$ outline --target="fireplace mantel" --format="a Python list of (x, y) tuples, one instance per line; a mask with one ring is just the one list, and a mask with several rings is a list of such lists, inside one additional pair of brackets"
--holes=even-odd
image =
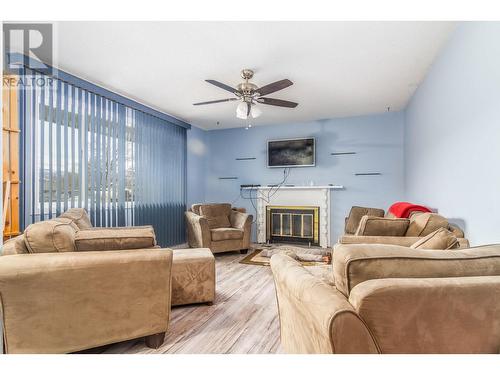
[[(266, 243), (266, 206), (280, 205), (293, 206), (311, 206), (320, 208), (320, 223), (319, 227), (320, 237), (320, 246), (324, 248), (331, 246), (330, 231), (330, 216), (331, 211), (330, 202), (330, 191), (343, 189), (343, 186), (337, 185), (326, 185), (324, 186), (282, 186), (276, 190), (276, 187), (267, 186), (251, 187), (242, 188), (245, 190), (252, 190), (256, 192), (257, 210), (257, 216), (256, 220), (257, 228), (257, 242), (262, 243)], [(271, 194), (268, 193), (272, 190)]]
[[(319, 186), (313, 185), (311, 186), (282, 186), (278, 189), (281, 190), (292, 190), (296, 189), (301, 190), (327, 189), (332, 190), (340, 190), (344, 189), (344, 186), (340, 185), (329, 185)], [(274, 186), (260, 186), (256, 187), (247, 187), (241, 188), (244, 190), (267, 190), (276, 189), (276, 187)]]

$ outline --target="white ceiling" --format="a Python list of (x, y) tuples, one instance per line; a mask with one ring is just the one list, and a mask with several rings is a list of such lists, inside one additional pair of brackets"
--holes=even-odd
[(214, 79), (233, 86), (240, 82), (240, 69), (249, 67), (255, 71), (253, 82), (260, 86), (285, 78), (292, 80), (295, 85), (268, 96), (298, 102), (299, 107), (292, 109), (260, 105), (264, 115), (253, 121), (255, 125), (298, 122), (330, 118), (363, 115), (403, 109), (455, 26), (452, 22), (59, 22), (56, 26), (56, 65), (60, 68), (205, 129), (227, 128), (245, 126), (245, 122), (234, 117), (237, 101), (196, 107), (191, 103), (232, 97), (230, 93), (204, 82), (205, 79)]

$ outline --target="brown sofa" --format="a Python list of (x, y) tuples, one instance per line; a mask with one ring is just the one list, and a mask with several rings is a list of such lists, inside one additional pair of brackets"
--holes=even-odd
[(409, 247), (424, 237), (430, 234), (440, 228), (444, 228), (450, 231), (457, 239), (459, 248), (469, 248), (469, 242), (464, 236), (464, 232), (457, 226), (448, 222), (448, 220), (442, 216), (435, 213), (413, 212), (409, 219), (403, 218), (395, 218), (389, 213), (386, 214), (383, 209), (362, 207), (353, 206), (345, 222), (345, 234), (339, 237), (338, 243), (343, 244), (368, 244), (373, 243), (397, 245)]
[(33, 224), (27, 227), (24, 234), (6, 242), (0, 260), (0, 310), (4, 333), (4, 353), (63, 353), (77, 351), (144, 336), (149, 347), (157, 347), (162, 344), (164, 335), (168, 328), (171, 304), (171, 283), (172, 251), (168, 249), (158, 249), (152, 227), (118, 228), (92, 228), (84, 209), (73, 209), (58, 218)]
[(359, 245), (336, 245), (333, 254), (333, 284), (329, 285), (308, 271), (307, 267), (284, 255), (275, 255), (270, 259), (276, 287), (281, 329), (281, 343), (287, 353), (500, 353), (500, 244), (459, 250), (420, 250), (392, 245), (370, 244)]
[(246, 252), (250, 246), (252, 215), (245, 213), (243, 209), (232, 208), (231, 204), (223, 203), (214, 203), (210, 204), (193, 204), (190, 210), (185, 213), (189, 246), (196, 248), (209, 248), (214, 253), (240, 250), (240, 252)]

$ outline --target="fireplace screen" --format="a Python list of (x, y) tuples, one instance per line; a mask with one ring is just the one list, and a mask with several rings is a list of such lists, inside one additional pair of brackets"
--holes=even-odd
[(269, 242), (299, 242), (314, 245), (319, 245), (319, 207), (307, 206), (266, 206), (266, 237)]

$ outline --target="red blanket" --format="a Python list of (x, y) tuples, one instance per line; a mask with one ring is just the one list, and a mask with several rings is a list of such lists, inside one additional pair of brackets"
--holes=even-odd
[(430, 212), (432, 211), (428, 208), (424, 206), (414, 204), (407, 202), (396, 202), (389, 208), (389, 212), (393, 214), (395, 216), (399, 218), (408, 218), (412, 212), (418, 211), (423, 212)]

